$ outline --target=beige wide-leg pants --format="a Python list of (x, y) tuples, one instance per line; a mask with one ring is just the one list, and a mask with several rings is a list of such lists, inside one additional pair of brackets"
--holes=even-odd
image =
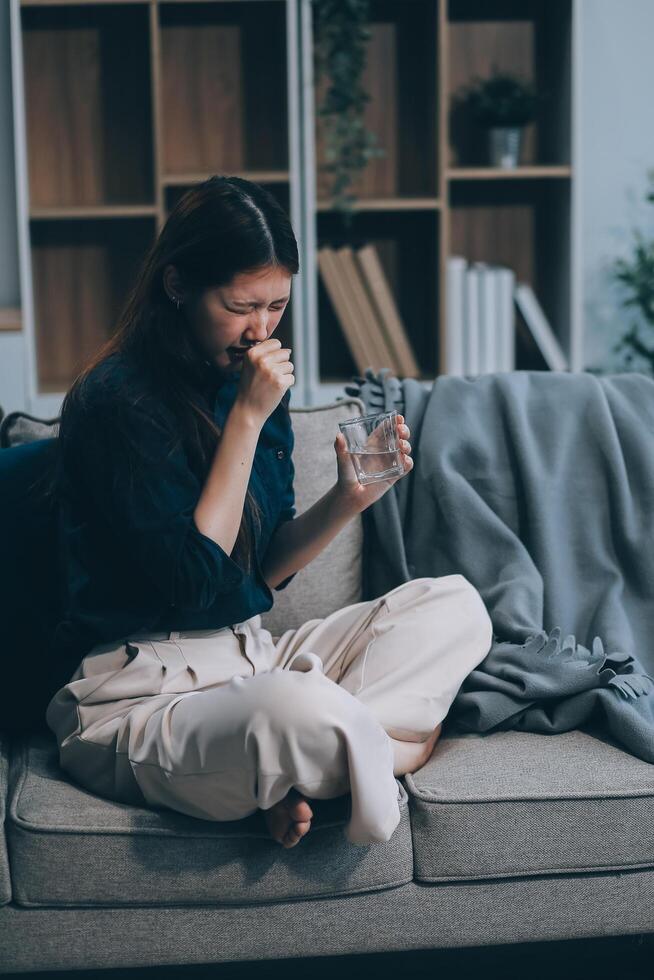
[(324, 799), (351, 792), (351, 814), (344, 833), (351, 843), (365, 845), (389, 840), (400, 819), (391, 737), (424, 742), (445, 717), (465, 677), (485, 658), (492, 644), (492, 623), (480, 594), (462, 574), (412, 579), (376, 599), (349, 605), (323, 618), (312, 619), (275, 640), (261, 624), (261, 614), (223, 629), (132, 635), (126, 643), (95, 646), (47, 706), (46, 721), (58, 740), (61, 767), (79, 784), (103, 797), (142, 806), (170, 808), (209, 821), (237, 820), (276, 804), (293, 787), (310, 798)]

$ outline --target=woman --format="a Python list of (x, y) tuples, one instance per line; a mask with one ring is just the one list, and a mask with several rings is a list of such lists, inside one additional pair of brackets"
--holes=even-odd
[[(294, 509), (293, 433), (288, 409), (294, 366), (275, 334), (299, 266), (295, 237), (285, 212), (264, 188), (241, 178), (214, 176), (182, 196), (144, 262), (113, 337), (73, 383), (62, 404), (57, 471), (65, 616), (55, 631), (52, 662), (60, 673), (45, 721), (57, 737), (62, 768), (88, 789), (117, 801), (174, 809), (207, 820), (235, 820), (261, 809), (273, 839), (292, 848), (309, 829), (313, 812), (308, 800), (351, 793), (352, 813), (345, 834), (353, 844), (388, 840), (400, 819), (395, 776), (415, 771), (428, 760), (449, 707), (464, 677), (488, 654), (492, 624), (479, 594), (462, 575), (415, 579), (372, 601), (356, 603), (274, 638), (261, 624), (261, 613), (272, 607), (272, 589), (282, 589), (350, 522), (393, 484), (359, 485), (339, 432), (334, 441), (337, 475), (334, 485), (301, 516)], [(405, 473), (411, 469), (409, 428), (397, 417)]]

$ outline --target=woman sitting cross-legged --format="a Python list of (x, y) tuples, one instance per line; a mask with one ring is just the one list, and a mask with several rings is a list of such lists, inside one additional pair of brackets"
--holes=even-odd
[(60, 511), (60, 555), (65, 613), (54, 632), (50, 659), (57, 679), (45, 718), (57, 739), (61, 766), (80, 784), (106, 798), (142, 806), (170, 808), (207, 821), (239, 820), (261, 809), (273, 839), (292, 848), (311, 827), (311, 801), (351, 793), (352, 809), (345, 836), (356, 845), (388, 841), (400, 819), (396, 776), (415, 771), (428, 760), (459, 686), (490, 650), (493, 628), (480, 594), (461, 574), (413, 579), (375, 599), (350, 605), (273, 638), (260, 619), (274, 598), (354, 518), (412, 469), (410, 432), (402, 416), (396, 421), (405, 473), (382, 483), (359, 485), (340, 432), (334, 439), (336, 471), (333, 486), (300, 515), (296, 514), (290, 392), (295, 380), (291, 352), (274, 336), (299, 268), (296, 240), (285, 211), (265, 188), (241, 178), (215, 176), (191, 188), (178, 202), (142, 264), (113, 336), (73, 382), (63, 402), (52, 486)]

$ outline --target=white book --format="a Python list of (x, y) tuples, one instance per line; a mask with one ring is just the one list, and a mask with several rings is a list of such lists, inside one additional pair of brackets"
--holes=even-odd
[(479, 281), (480, 273), (478, 269), (469, 265), (464, 272), (464, 346), (466, 353), (467, 374), (478, 375), (480, 371)]
[(515, 370), (515, 309), (513, 298), (515, 283), (515, 272), (510, 268), (502, 266), (497, 266), (498, 284), (497, 296), (498, 300), (499, 342), (500, 351), (498, 356), (499, 370), (510, 372)]
[(468, 260), (460, 256), (454, 255), (447, 258), (446, 268), (446, 369), (444, 373), (452, 375), (462, 375), (467, 373), (467, 359), (465, 347), (464, 302), (464, 275)]
[(514, 290), (515, 301), (533, 337), (550, 369), (557, 371), (569, 370), (568, 361), (531, 287), (526, 283), (519, 283)]
[(498, 371), (497, 362), (498, 332), (497, 313), (497, 277), (495, 267), (485, 262), (474, 262), (474, 267), (478, 270), (479, 308), (479, 372), (483, 374)]

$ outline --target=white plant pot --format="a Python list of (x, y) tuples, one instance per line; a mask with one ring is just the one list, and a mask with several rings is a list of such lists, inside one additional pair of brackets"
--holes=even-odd
[(489, 160), (491, 166), (502, 168), (516, 168), (519, 163), (523, 131), (522, 127), (490, 127), (488, 138)]

